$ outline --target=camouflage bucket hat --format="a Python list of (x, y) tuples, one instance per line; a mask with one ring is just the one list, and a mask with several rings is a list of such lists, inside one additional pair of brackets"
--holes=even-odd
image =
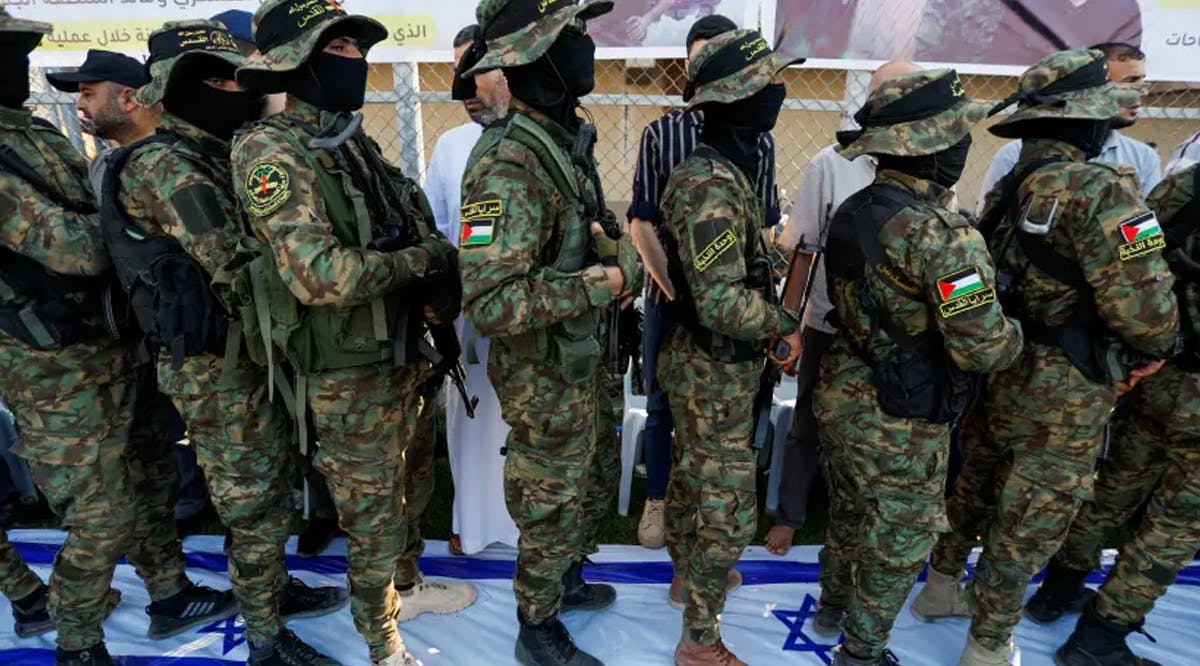
[(610, 12), (614, 5), (613, 0), (586, 0), (580, 4), (573, 0), (481, 0), (476, 10), (476, 18), (486, 45), (486, 51), (474, 66), (461, 75), (466, 77), (507, 66), (517, 66), (531, 63), (543, 56), (566, 26), (577, 20), (585, 22)]
[(388, 37), (387, 29), (380, 22), (365, 16), (347, 14), (338, 0), (267, 0), (255, 14), (252, 21), (254, 41), (260, 53), (250, 58), (237, 74), (237, 80), (245, 89), (269, 93), (284, 92), (281, 74), (296, 70), (309, 58), (328, 33), (336, 28), (342, 33), (357, 40), (364, 56), (370, 48)]
[(1109, 81), (1106, 57), (1098, 50), (1078, 49), (1051, 54), (1022, 73), (1016, 92), (993, 109), (997, 113), (1015, 102), (1019, 104), (1017, 111), (989, 129), (994, 135), (1015, 139), (1020, 132), (1015, 126), (1028, 120), (1043, 119), (1107, 120), (1117, 115), (1121, 108), (1135, 104), (1140, 97), (1140, 91)]
[(227, 63), (235, 70), (246, 62), (239, 50), (235, 40), (223, 24), (207, 20), (170, 21), (151, 35), (148, 41), (149, 58), (147, 66), (151, 81), (137, 90), (134, 97), (140, 104), (151, 106), (161, 101), (181, 65), (202, 58), (213, 58)]
[(968, 135), (977, 123), (989, 115), (989, 106), (983, 103), (970, 101), (955, 70), (942, 69), (912, 72), (885, 82), (870, 94), (865, 105), (853, 116), (861, 129), (838, 132), (838, 154), (850, 160), (866, 154), (904, 156), (918, 156), (934, 154), (952, 146)]
[(4, 6), (0, 3), (0, 36), (9, 39), (15, 39), (24, 40), (28, 51), (33, 51), (39, 44), (43, 36), (52, 33), (52, 24), (43, 22), (17, 18), (11, 15)]
[(774, 52), (758, 31), (744, 29), (723, 33), (708, 41), (691, 60), (687, 74), (689, 81), (683, 93), (683, 99), (692, 107), (711, 102), (728, 103), (752, 96), (773, 82), (779, 73), (791, 65), (804, 62), (804, 58), (785, 57)]

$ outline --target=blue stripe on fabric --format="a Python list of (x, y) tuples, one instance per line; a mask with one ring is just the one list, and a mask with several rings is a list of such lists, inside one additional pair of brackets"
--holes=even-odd
[[(207, 657), (138, 656), (118, 656), (113, 658), (119, 666), (226, 666), (241, 663), (237, 660), (226, 660)], [(0, 662), (7, 666), (53, 666), (55, 661), (53, 649), (18, 648), (9, 650), (0, 650)]]
[[(420, 559), (420, 568), (425, 575), (470, 580), (500, 580), (513, 578), (514, 562), (507, 560), (476, 559), (468, 557), (426, 557)], [(765, 560), (740, 560), (737, 565), (745, 584), (754, 585), (781, 584), (810, 584), (819, 582), (819, 567), (818, 563)], [(669, 584), (674, 570), (670, 562), (644, 562), (600, 562), (587, 565), (587, 576), (590, 581), (623, 584)], [(286, 559), (287, 569), (327, 575), (345, 574), (347, 568), (346, 558), (341, 556), (322, 556), (304, 559), (290, 554)], [(28, 564), (51, 565), (58, 546), (53, 544), (11, 542)], [(221, 553), (187, 552), (186, 556), (188, 568), (217, 572), (227, 572), (227, 558)], [(1200, 586), (1200, 562), (1195, 562), (1180, 572), (1176, 582), (1181, 585)], [(1088, 583), (1101, 584), (1108, 571), (1106, 567), (1089, 575)]]

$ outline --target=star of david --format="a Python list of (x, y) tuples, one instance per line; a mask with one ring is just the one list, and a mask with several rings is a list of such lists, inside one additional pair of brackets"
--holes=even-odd
[(246, 642), (244, 622), (239, 622), (240, 616), (236, 616), (216, 621), (197, 630), (201, 634), (222, 634), (222, 656), (227, 655), (239, 646)]
[(817, 600), (811, 594), (806, 594), (799, 610), (794, 611), (782, 610), (776, 610), (772, 611), (776, 618), (785, 624), (790, 632), (782, 647), (783, 651), (813, 652), (825, 664), (831, 664), (832, 660), (830, 653), (837, 643), (829, 644), (821, 643), (808, 636), (804, 630), (805, 623), (811, 620), (816, 614)]

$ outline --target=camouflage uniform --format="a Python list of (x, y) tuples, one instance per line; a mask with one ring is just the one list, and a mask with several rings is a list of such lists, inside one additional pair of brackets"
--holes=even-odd
[[(842, 627), (849, 659), (880, 659), (895, 619), (913, 585), (938, 532), (946, 531), (943, 497), (950, 443), (948, 423), (894, 415), (881, 406), (876, 375), (866, 358), (882, 359), (899, 346), (877, 321), (888, 320), (908, 337), (935, 336), (937, 348), (915, 353), (944, 355), (964, 373), (981, 373), (1003, 368), (1015, 361), (1022, 344), (1021, 328), (1005, 316), (995, 298), (995, 271), (983, 239), (963, 217), (947, 209), (953, 193), (946, 187), (881, 165), (873, 187), (889, 186), (912, 198), (879, 228), (877, 238), (891, 270), (879, 264), (852, 280), (827, 268), (830, 294), (840, 325), (847, 335), (836, 339), (824, 357), (814, 401), (822, 442), (826, 442), (831, 485), (845, 495), (831, 506), (831, 533), (840, 544), (837, 555), (853, 560), (853, 585)], [(885, 83), (872, 93), (860, 115), (865, 130), (837, 150), (849, 160), (863, 154), (911, 157), (937, 154), (959, 143), (986, 113), (986, 106), (967, 100), (954, 71), (917, 71)], [(934, 113), (921, 120), (890, 123), (873, 118), (907, 96), (927, 97)], [(857, 195), (842, 206), (830, 229), (832, 238), (838, 224), (860, 224)], [(859, 287), (863, 282), (878, 310), (868, 311)], [(962, 288), (946, 289), (950, 283), (962, 283)]]
[(0, 592), (11, 601), (24, 599), (39, 590), (43, 584), (40, 578), (31, 570), (17, 551), (8, 540), (6, 531), (0, 529)]
[[(601, 406), (610, 404), (598, 369), (604, 341), (599, 312), (616, 298), (594, 249), (588, 226), (576, 203), (583, 198), (603, 201), (596, 182), (579, 169), (571, 175), (584, 192), (575, 195), (560, 188), (548, 165), (525, 143), (510, 136), (505, 127), (525, 122), (563, 153), (570, 153), (576, 135), (514, 97), (507, 122), (488, 129), (477, 144), (462, 186), (464, 235), (461, 263), (464, 291), (464, 314), (478, 335), (493, 338), (487, 373), (497, 391), (504, 421), (510, 426), (505, 465), (505, 498), (509, 512), (520, 531), (514, 586), (520, 616), (530, 623), (542, 626), (556, 618), (563, 604), (564, 576), (581, 557), (593, 551), (595, 530), (612, 495), (612, 460), (603, 460), (599, 439), (606, 425)], [(542, 17), (489, 44), (472, 72), (536, 62), (549, 48), (569, 21), (589, 16), (599, 2), (579, 5), (553, 0), (543, 5)], [(519, 3), (486, 0), (477, 7), (478, 22), (483, 28)], [(571, 254), (570, 270), (557, 269), (554, 255)], [(564, 341), (565, 328), (578, 332), (577, 342)], [(547, 352), (548, 344), (560, 351)]]
[[(154, 601), (171, 597), (189, 585), (172, 513), (177, 484), (177, 468), (161, 424), (145, 422), (157, 414), (147, 406), (129, 350), (101, 331), (62, 348), (41, 351), (0, 332), (0, 376), (8, 377), (5, 396), (23, 436), (15, 451), (28, 460), (35, 480), (68, 531), (50, 578), (50, 610), (58, 630), (57, 645), (64, 650), (81, 650), (102, 643), (107, 591), (117, 562), (123, 553), (134, 566)], [(93, 202), (84, 163), (66, 138), (50, 127), (34, 123), (29, 111), (4, 108), (0, 110), (0, 143), (11, 148), (54, 190), (53, 197), (7, 171), (0, 171), (0, 239), (4, 247), (62, 275), (104, 276), (111, 268), (101, 240), (98, 215), (72, 212), (64, 202)], [(50, 25), (14, 19), (0, 12), (0, 32), (48, 35)]]
[[(1113, 422), (1112, 445), (1108, 456), (1100, 465), (1093, 498), (1083, 504), (1055, 561), (1068, 569), (1087, 572), (1098, 568), (1100, 551), (1114, 528), (1126, 523), (1149, 498), (1149, 502), (1132, 541), (1121, 548), (1121, 556), (1099, 592), (1097, 611), (1102, 618), (1121, 625), (1139, 625), (1178, 573), (1189, 562), (1200, 547), (1200, 399), (1200, 376), (1193, 349), (1185, 349), (1185, 356), (1167, 363), (1161, 371), (1141, 381), (1119, 408)], [(1186, 224), (1198, 215), (1195, 185), (1199, 164), (1169, 176), (1152, 191), (1147, 202), (1170, 237), (1173, 226)], [(1195, 326), (1199, 316), (1196, 284), (1178, 282), (1176, 293), (1180, 295), (1181, 320)], [(1187, 233), (1181, 246), (1188, 257), (1200, 256), (1200, 234)], [(1190, 204), (1191, 213), (1176, 214)]]
[[(240, 203), (249, 216), (251, 230), (271, 258), (272, 280), (281, 280), (286, 296), (275, 290), (269, 302), (271, 323), (258, 322), (280, 342), (279, 327), (296, 326), (275, 318), (298, 312), (313, 321), (323, 318), (357, 329), (340, 339), (311, 350), (312, 371), (300, 367), (292, 349), (288, 360), (297, 365), (297, 407), (309, 407), (320, 447), (313, 464), (327, 479), (343, 531), (347, 532), (351, 612), (375, 662), (410, 663), (396, 625), (400, 601), (392, 583), (403, 540), (404, 454), (413, 438), (423, 403), (418, 389), (428, 370), (420, 362), (397, 368), (391, 356), (391, 324), (383, 319), (383, 299), (445, 267), (445, 257), (453, 253), (444, 238), (435, 237), (421, 190), (383, 162), (377, 147), (356, 129), (337, 150), (372, 179), (372, 184), (356, 181), (344, 170), (333, 171), (332, 152), (318, 151), (309, 144), (320, 132), (330, 137), (344, 131), (351, 119), (348, 114), (322, 110), (290, 94), (284, 112), (255, 125), (233, 142), (233, 180)], [(348, 15), (339, 6), (300, 0), (271, 0), (258, 9), (252, 22), (260, 51), (236, 76), (245, 89), (271, 93), (285, 91), (285, 75), (303, 66), (326, 34), (355, 36), (363, 53), (387, 35), (385, 27), (370, 18)], [(366, 207), (377, 181), (394, 182), (418, 210), (413, 223), (423, 240), (421, 246), (390, 252), (364, 249), (369, 240), (385, 237), (382, 218), (372, 219)], [(326, 185), (332, 181), (345, 207), (339, 217)], [(353, 239), (339, 229), (357, 229)]]
[[(1063, 349), (1030, 332), (1079, 320), (1088, 295), (1033, 266), (1018, 242), (1004, 242), (1017, 220), (1002, 220), (992, 241), (1000, 264), (1018, 275), (1012, 295), (1031, 342), (1014, 366), (990, 378), (986, 408), (997, 454), (1012, 459), (969, 591), (975, 607), (967, 651), (1001, 653), (1020, 617), (1021, 602), (1028, 582), (1058, 550), (1081, 503), (1091, 494), (1094, 462), (1116, 397), (1114, 385), (1090, 379), (1067, 359)], [(990, 129), (999, 136), (1024, 138), (1018, 171), (1037, 160), (1061, 159), (1036, 170), (1017, 189), (1025, 220), (1054, 222), (1048, 234), (1033, 242), (1043, 243), (1080, 272), (1092, 291), (1097, 316), (1116, 338), (1105, 343), (1123, 370), (1169, 354), (1174, 350), (1178, 318), (1169, 270), (1156, 248), (1163, 236), (1141, 200), (1131, 168), (1086, 162), (1083, 150), (1063, 141), (1022, 136), (1022, 122), (1044, 119), (1106, 120), (1114, 116), (1126, 95), (1108, 81), (1102, 53), (1081, 50), (1052, 54), (1024, 73), (1015, 99), (1023, 100), (1017, 112)], [(1090, 85), (1060, 86), (1039, 93), (1069, 76), (1089, 77)], [(1125, 378), (1111, 370), (1107, 371), (1114, 381)]]
[(432, 497), (435, 487), (434, 470), (437, 436), (437, 415), (440, 411), (434, 397), (427, 394), (425, 407), (418, 418), (413, 437), (404, 454), (404, 503), (402, 539), (402, 548), (396, 565), (395, 586), (401, 590), (411, 587), (420, 580), (419, 559), (423, 552), (425, 543), (421, 533), (421, 519)]
[[(177, 369), (168, 353), (163, 355), (158, 367), (160, 385), (179, 408), (220, 518), (231, 531), (229, 570), (234, 594), (245, 617), (247, 638), (253, 645), (268, 645), (281, 630), (278, 595), (286, 579), (282, 556), (291, 512), (288, 422), (283, 410), (269, 403), (266, 371), (252, 363), (243, 350), (228, 368), (223, 357), (213, 352), (187, 357)], [(233, 258), (244, 227), (232, 194), (228, 143), (166, 112), (159, 130), (176, 135), (174, 141), (142, 143), (133, 149), (119, 174), (117, 201), (130, 222), (151, 236), (174, 237), (209, 276), (219, 274)], [(235, 67), (244, 62), (229, 36), (228, 50), (221, 50), (215, 41), (205, 41), (210, 50), (185, 49), (183, 55), (152, 61), (152, 83), (138, 91), (139, 102), (147, 106), (160, 103), (179, 64), (216, 57)], [(151, 36), (152, 51), (155, 37), (205, 28), (217, 35), (228, 35), (222, 25), (207, 21), (170, 22)]]
[[(702, 348), (685, 325), (676, 326), (666, 336), (659, 358), (659, 381), (671, 396), (676, 442), (665, 507), (667, 543), (685, 604), (683, 623), (685, 640), (711, 646), (721, 641), (718, 617), (724, 607), (728, 573), (754, 535), (756, 527), (756, 451), (749, 446), (753, 430), (752, 409), (768, 337), (790, 335), (799, 329), (798, 317), (767, 299), (765, 294), (746, 284), (752, 257), (769, 262), (760, 237), (761, 200), (749, 175), (716, 150), (704, 144), (672, 172), (662, 198), (661, 213), (669, 253), (673, 251), (673, 281), (681, 276), (695, 310), (674, 318), (681, 321), (695, 319), (699, 327), (740, 342), (757, 353), (744, 360)], [(737, 30), (714, 37), (692, 60), (688, 78), (694, 82), (709, 62), (727, 57), (730, 50), (763, 55), (732, 74), (697, 85), (689, 106), (730, 103), (753, 96), (766, 87), (793, 61), (773, 54), (755, 31)]]

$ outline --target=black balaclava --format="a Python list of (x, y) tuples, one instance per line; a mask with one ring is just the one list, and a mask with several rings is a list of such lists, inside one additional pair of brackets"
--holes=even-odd
[(1050, 139), (1063, 141), (1076, 147), (1083, 151), (1089, 160), (1099, 156), (1111, 130), (1110, 120), (1089, 120), (1048, 118), (1046, 119), (1035, 119), (1017, 124), (1014, 128), (1020, 138), (1031, 139)]
[(338, 112), (352, 112), (361, 109), (364, 105), (369, 65), (365, 58), (351, 58), (323, 52), (324, 46), (319, 46), (304, 64), (292, 74), (287, 89), (288, 93), (323, 110)]
[(233, 65), (211, 57), (202, 57), (182, 64), (181, 70), (174, 73), (163, 100), (164, 110), (200, 129), (223, 140), (231, 140), (234, 132), (247, 122), (256, 118), (255, 114), (261, 111), (262, 94), (240, 91), (228, 91), (215, 88), (204, 82), (208, 78), (233, 79), (235, 69)]
[(28, 99), (30, 94), (29, 71), (30, 64), (28, 55), (30, 51), (29, 36), (15, 32), (14, 37), (0, 38), (0, 106), (19, 110)]
[(937, 153), (919, 156), (902, 156), (878, 155), (878, 168), (894, 170), (921, 179), (931, 181), (947, 188), (952, 187), (961, 178), (972, 141), (970, 134), (966, 134), (959, 142)]
[(592, 92), (594, 88), (594, 62), (595, 44), (591, 37), (572, 26), (567, 26), (544, 55), (532, 63), (503, 69), (512, 96), (529, 105), (570, 131), (576, 131), (580, 122), (575, 113), (579, 98)]
[(762, 134), (770, 131), (775, 127), (786, 93), (786, 86), (781, 83), (770, 84), (751, 96), (731, 103), (712, 103), (704, 105), (704, 121), (702, 131), (702, 141), (715, 149), (753, 176), (757, 171), (759, 160), (759, 141)]

